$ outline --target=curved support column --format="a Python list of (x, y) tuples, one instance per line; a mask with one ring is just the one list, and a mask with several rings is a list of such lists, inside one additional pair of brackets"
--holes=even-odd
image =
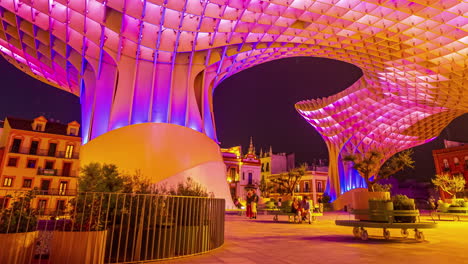
[(219, 147), (213, 140), (201, 133), (185, 127), (166, 123), (146, 123), (127, 126), (107, 132), (84, 145), (81, 150), (81, 164), (85, 165), (94, 162), (99, 162), (116, 164), (121, 171), (132, 173), (139, 169), (143, 177), (149, 178), (152, 183), (167, 183), (168, 187), (175, 186), (189, 176), (207, 188), (207, 192), (212, 192), (216, 198), (224, 198), (226, 202), (226, 208), (234, 208), (226, 180), (226, 170)]

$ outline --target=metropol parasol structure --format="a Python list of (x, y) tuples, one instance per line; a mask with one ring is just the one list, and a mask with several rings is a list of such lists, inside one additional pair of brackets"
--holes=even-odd
[[(204, 184), (218, 197), (228, 198), (229, 192), (225, 183), (225, 169), (217, 142), (213, 113), (212, 94), (217, 85), (230, 76), (250, 67), (273, 60), (296, 56), (326, 57), (350, 63), (362, 69), (364, 75), (355, 83), (334, 96), (297, 102), (296, 109), (323, 137), (328, 147), (330, 158), (329, 194), (334, 198), (351, 189), (364, 186), (363, 180), (341, 163), (341, 156), (347, 153), (364, 153), (372, 149), (383, 151), (387, 158), (397, 152), (432, 140), (455, 118), (468, 112), (468, 33), (468, 2), (458, 0), (220, 0), (0, 0), (0, 52), (7, 60), (21, 70), (35, 78), (80, 97), (82, 110), (82, 164), (91, 161), (111, 162), (126, 170), (139, 169), (155, 182), (176, 182), (189, 175)], [(312, 83), (304, 83), (307, 89), (321, 89)]]

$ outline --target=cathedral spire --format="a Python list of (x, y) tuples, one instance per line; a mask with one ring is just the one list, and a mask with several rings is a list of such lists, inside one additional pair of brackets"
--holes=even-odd
[(250, 154), (254, 154), (254, 149), (252, 136), (250, 139), (250, 143), (248, 153)]

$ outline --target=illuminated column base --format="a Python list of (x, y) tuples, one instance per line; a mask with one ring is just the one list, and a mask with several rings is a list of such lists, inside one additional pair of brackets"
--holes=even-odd
[(133, 174), (138, 169), (143, 176), (150, 179), (154, 183), (167, 183), (168, 187), (175, 186), (189, 176), (206, 187), (208, 192), (212, 192), (216, 198), (226, 198), (226, 208), (234, 208), (226, 179), (226, 170), (219, 147), (214, 141), (204, 134), (182, 126), (164, 123), (144, 123), (124, 127), (110, 131), (90, 141), (81, 148), (81, 166), (94, 162), (116, 164), (121, 171)]

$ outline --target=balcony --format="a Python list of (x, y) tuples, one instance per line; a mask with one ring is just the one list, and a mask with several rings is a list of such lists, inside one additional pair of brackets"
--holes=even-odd
[(63, 196), (76, 196), (77, 192), (77, 190), (65, 189), (67, 190), (53, 189), (49, 189), (47, 190), (33, 190), (33, 194), (37, 196), (42, 195), (46, 195)]
[(71, 170), (67, 171), (55, 169), (50, 169), (38, 168), (37, 173), (37, 175), (52, 176), (56, 176), (73, 177), (77, 177), (77, 171), (75, 170)]
[(10, 149), (10, 153), (16, 153), (30, 155), (45, 156), (58, 158), (73, 159), (79, 159), (79, 154), (78, 152), (74, 152), (69, 156), (71, 157), (66, 157), (66, 152), (64, 151), (56, 151), (55, 153), (51, 153), (46, 149), (38, 149), (35, 151), (27, 147), (23, 147), (18, 149), (13, 147)]

